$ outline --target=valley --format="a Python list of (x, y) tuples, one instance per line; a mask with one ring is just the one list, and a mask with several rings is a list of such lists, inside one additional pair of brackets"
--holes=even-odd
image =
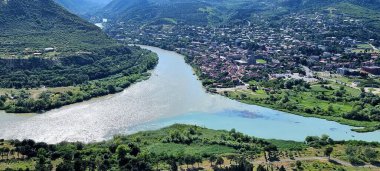
[(0, 0), (0, 170), (55, 170), (59, 171), (112, 170), (245, 170), (269, 171), (304, 170), (366, 171), (379, 170), (380, 162), (380, 60), (379, 56), (380, 42), (380, 0), (374, 0), (130, 0)]
[[(145, 44), (175, 51), (186, 56), (186, 62), (193, 66), (196, 72), (209, 92), (221, 94), (233, 99), (250, 104), (255, 104), (305, 116), (322, 118), (353, 126), (364, 128), (355, 130), (361, 132), (373, 131), (379, 129), (379, 124), (377, 107), (379, 98), (377, 92), (379, 80), (377, 70), (378, 56), (376, 46), (379, 46), (379, 36), (376, 25), (368, 24), (368, 20), (363, 17), (362, 13), (370, 13), (374, 18), (372, 23), (376, 23), (380, 13), (372, 9), (367, 10), (356, 3), (342, 2), (335, 4), (321, 5), (318, 9), (313, 8), (308, 11), (304, 9), (294, 13), (277, 14), (277, 16), (267, 16), (266, 12), (256, 13), (240, 21), (230, 21), (230, 24), (223, 24), (218, 26), (176, 22), (168, 23), (151, 23), (127, 22), (121, 18), (115, 22), (108, 22), (106, 32), (113, 37), (121, 42)], [(351, 13), (346, 10), (357, 11)], [(348, 80), (342, 83), (342, 79)]]

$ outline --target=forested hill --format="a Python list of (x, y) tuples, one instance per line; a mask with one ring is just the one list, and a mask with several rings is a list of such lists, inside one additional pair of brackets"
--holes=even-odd
[(142, 21), (148, 24), (175, 23), (173, 24), (180, 23), (199, 24), (203, 25), (220, 23), (227, 20), (230, 16), (229, 15), (237, 12), (237, 8), (241, 10), (249, 6), (251, 10), (263, 6), (255, 0), (220, 0), (178, 0), (133, 0), (129, 1), (115, 0), (102, 9), (103, 16), (120, 20), (132, 22), (138, 22)]
[[(182, 22), (189, 24), (213, 25), (250, 20), (254, 14), (264, 14), (283, 15), (293, 12), (323, 10), (331, 6), (341, 5), (346, 6), (348, 5), (370, 10), (379, 11), (380, 7), (380, 0), (240, 0), (242, 1), (236, 0), (184, 0), (131, 0), (127, 1), (121, 0), (114, 0), (101, 10), (102, 16), (126, 22), (143, 22), (146, 24), (177, 24)], [(364, 11), (358, 11), (360, 12), (354, 15), (359, 15)]]
[(154, 67), (157, 63), (157, 55), (136, 47), (128, 47), (118, 44), (94, 25), (69, 12), (51, 0), (0, 0), (0, 102), (0, 110), (16, 113), (40, 112), (104, 95), (119, 92), (133, 83), (148, 77), (146, 72)]
[(62, 7), (58, 5), (52, 0), (0, 0), (0, 51), (1, 55), (8, 54), (14, 55), (27, 48), (32, 50), (42, 48), (53, 47), (61, 51), (76, 51), (81, 50), (83, 51), (106, 46), (112, 45), (114, 41), (106, 36), (99, 28), (75, 15), (68, 12)]

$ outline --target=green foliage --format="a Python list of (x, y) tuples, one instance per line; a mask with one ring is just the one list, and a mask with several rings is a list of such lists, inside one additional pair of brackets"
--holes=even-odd
[(0, 52), (1, 56), (10, 57), (14, 55), (19, 56), (28, 52), (41, 52), (44, 48), (53, 47), (60, 53), (71, 52), (82, 52), (91, 51), (95, 49), (111, 46), (115, 44), (113, 40), (109, 38), (98, 28), (94, 25), (68, 12), (51, 0), (11, 0), (4, 4), (0, 4), (0, 23), (2, 23), (0, 26), (1, 31), (0, 34)]
[[(135, 47), (128, 47), (116, 44), (114, 40), (108, 37), (96, 26), (68, 12), (51, 0), (10, 0), (0, 4), (0, 52), (0, 88), (13, 88), (17, 90), (3, 96), (0, 100), (0, 109), (16, 113), (41, 112), (65, 105), (83, 101), (95, 97), (119, 92), (128, 87), (132, 84), (147, 77), (146, 72), (154, 67), (158, 62), (157, 56), (148, 51)], [(74, 86), (73, 91), (54, 92), (46, 91), (36, 97), (29, 93), (27, 89), (46, 87), (50, 88)]]
[(239, 100), (246, 103), (252, 104), (256, 104), (298, 114), (305, 116), (318, 117), (323, 118), (358, 127), (366, 127), (361, 129), (354, 129), (352, 130), (363, 132), (377, 130), (379, 127), (379, 114), (380, 98), (379, 96), (369, 92), (361, 92), (360, 90), (349, 87), (327, 82), (315, 84), (310, 84), (300, 80), (284, 79), (267, 80), (251, 82), (250, 86), (256, 88), (256, 92), (246, 91), (225, 93), (228, 97)]
[(318, 147), (327, 146), (325, 145), (333, 144), (334, 142), (330, 137), (326, 135), (322, 135), (321, 137), (315, 136), (310, 136), (306, 137), (305, 141), (307, 145), (308, 145), (312, 147)]
[[(50, 70), (46, 70), (46, 76), (43, 72), (36, 70), (29, 71), (25, 70), (21, 72), (28, 73), (36, 72), (33, 77), (28, 76), (22, 77), (13, 75), (12, 72), (6, 75), (1, 76), (11, 78), (9, 77), (19, 78), (18, 81), (1, 81), (2, 85), (11, 84), (16, 84), (22, 87), (27, 87), (32, 86), (35, 84), (40, 85), (36, 81), (40, 78), (40, 82), (51, 83), (51, 86), (75, 86), (76, 90), (70, 91), (56, 92), (44, 91), (37, 97), (32, 96), (24, 90), (15, 91), (13, 94), (6, 94), (3, 99), (3, 106), (0, 105), (0, 109), (4, 109), (8, 112), (15, 113), (20, 113), (39, 112), (48, 110), (66, 105), (91, 99), (91, 98), (119, 92), (128, 87), (132, 84), (148, 77), (147, 71), (153, 69), (158, 60), (156, 55), (148, 51), (135, 47), (124, 47), (123, 49), (127, 49), (129, 53), (112, 56), (100, 59), (100, 61), (92, 64), (82, 66), (78, 65), (70, 65), (61, 70), (60, 67), (54, 67)], [(77, 75), (84, 75), (82, 76), (88, 79), (78, 79)], [(76, 84), (74, 80), (78, 81)], [(65, 74), (66, 70), (68, 74)]]

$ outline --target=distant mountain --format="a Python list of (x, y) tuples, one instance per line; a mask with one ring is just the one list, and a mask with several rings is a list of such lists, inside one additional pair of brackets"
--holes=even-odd
[(367, 9), (376, 11), (380, 11), (380, 0), (114, 0), (101, 10), (102, 15), (108, 18), (112, 18), (120, 21), (135, 22), (144, 22), (147, 24), (174, 23), (173, 24), (182, 22), (190, 24), (200, 24), (204, 25), (211, 24), (219, 24), (234, 21), (240, 21), (249, 20), (253, 14), (261, 13), (271, 15), (282, 15), (293, 12), (312, 10), (322, 10), (329, 6), (338, 5), (345, 5), (358, 6)]
[(95, 12), (103, 7), (111, 1), (112, 0), (54, 0), (58, 3), (70, 11), (76, 14), (83, 15), (83, 14)]
[(285, 8), (290, 12), (300, 12), (304, 13), (317, 12), (324, 12), (332, 10), (336, 13), (338, 13), (348, 17), (352, 17), (363, 21), (368, 27), (376, 30), (380, 30), (380, 0), (283, 0), (285, 1), (280, 1), (279, 5), (283, 6)]
[(5, 52), (10, 53), (13, 51), (17, 52), (26, 48), (31, 48), (33, 49), (49, 47), (56, 47), (60, 49), (60, 51), (71, 51), (91, 49), (108, 46), (113, 43), (113, 40), (107, 37), (99, 28), (92, 24), (69, 12), (51, 0), (0, 0), (0, 53)]
[(129, 1), (121, 0), (114, 0), (102, 9), (103, 16), (114, 19), (132, 22), (136, 21), (138, 22), (143, 21), (149, 23), (176, 23), (185, 22), (191, 24), (201, 24), (205, 25), (215, 23), (219, 23), (227, 20), (234, 15), (232, 14), (238, 13), (237, 9), (245, 9), (248, 7), (252, 7), (249, 9), (256, 9), (262, 5), (257, 0), (127, 0)]
[(380, 0), (285, 0), (281, 1), (278, 2), (282, 2), (281, 5), (283, 5), (293, 9), (297, 9), (314, 8), (318, 8), (326, 6), (333, 5), (340, 3), (349, 3), (355, 5), (364, 6), (372, 9), (376, 9), (380, 10), (379, 8), (380, 6)]

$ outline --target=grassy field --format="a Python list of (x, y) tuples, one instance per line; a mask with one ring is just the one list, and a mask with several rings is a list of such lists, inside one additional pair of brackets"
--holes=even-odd
[(261, 64), (266, 64), (268, 62), (263, 59), (258, 59), (257, 58), (256, 63)]
[[(75, 91), (79, 91), (79, 87), (70, 86), (68, 87), (64, 87), (46, 88), (41, 88), (23, 89), (23, 90), (29, 94), (34, 99), (38, 99), (39, 95), (42, 93), (47, 91), (55, 93), (61, 93), (70, 91), (75, 92)], [(10, 89), (0, 88), (0, 95), (11, 94), (15, 92), (22, 91), (19, 89)]]
[[(232, 99), (234, 99), (249, 104), (253, 104), (276, 109), (278, 110), (308, 117), (315, 117), (329, 120), (339, 122), (339, 123), (362, 128), (353, 129), (354, 131), (363, 132), (373, 131), (378, 129), (379, 122), (365, 121), (361, 121), (346, 119), (342, 117), (345, 114), (351, 112), (354, 108), (356, 102), (339, 101), (331, 102), (327, 100), (321, 100), (319, 97), (322, 93), (324, 97), (334, 98), (336, 92), (343, 86), (334, 82), (331, 82), (325, 86), (331, 89), (327, 89), (318, 84), (314, 84), (306, 91), (302, 91), (287, 89), (276, 90), (271, 93), (267, 92), (262, 88), (260, 88), (256, 91), (248, 90), (238, 90), (220, 93)], [(344, 97), (358, 97), (362, 91), (358, 88), (354, 88), (346, 86), (345, 85), (344, 90)], [(305, 112), (308, 109), (320, 110), (317, 113)], [(282, 101), (286, 96), (286, 106)], [(274, 97), (276, 101), (269, 100)], [(293, 105), (293, 108), (288, 107)]]
[(353, 49), (352, 52), (357, 53), (380, 53), (380, 50), (378, 49), (374, 49), (374, 47), (369, 44), (360, 44), (356, 47), (358, 48)]

